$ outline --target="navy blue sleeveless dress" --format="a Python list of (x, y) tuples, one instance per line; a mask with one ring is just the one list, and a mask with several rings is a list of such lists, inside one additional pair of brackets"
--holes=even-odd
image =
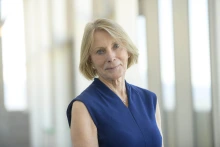
[(67, 116), (69, 124), (70, 126), (71, 122), (71, 115), (72, 103), (75, 101), (79, 101), (83, 102), (96, 126), (98, 134), (97, 135), (98, 139), (99, 147), (162, 147), (162, 137), (159, 130), (157, 125), (155, 116), (157, 99), (155, 94), (149, 91), (130, 84), (125, 81), (128, 98), (129, 106), (127, 107), (124, 105), (120, 98), (103, 83), (98, 79), (94, 79), (93, 83), (79, 95), (79, 96), (72, 100), (67, 109)]

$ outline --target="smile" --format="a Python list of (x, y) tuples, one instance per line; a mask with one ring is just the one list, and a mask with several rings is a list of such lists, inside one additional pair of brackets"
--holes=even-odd
[(114, 70), (118, 68), (120, 66), (118, 65), (116, 66), (107, 68), (104, 70)]

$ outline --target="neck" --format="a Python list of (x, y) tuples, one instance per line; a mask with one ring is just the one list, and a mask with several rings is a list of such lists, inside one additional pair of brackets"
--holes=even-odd
[(121, 98), (123, 98), (127, 96), (126, 91), (125, 81), (124, 78), (120, 78), (115, 80), (108, 80), (101, 78), (98, 79), (101, 81), (115, 93)]

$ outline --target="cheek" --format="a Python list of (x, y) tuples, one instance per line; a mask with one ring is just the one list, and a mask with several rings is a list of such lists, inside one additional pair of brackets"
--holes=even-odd
[(125, 52), (123, 57), (125, 61), (128, 61), (129, 57), (129, 54), (126, 52)]
[(129, 59), (129, 55), (127, 55), (124, 59), (126, 60), (123, 62), (126, 62), (126, 66), (128, 66)]
[(123, 56), (124, 54), (124, 58), (128, 58), (130, 56), (130, 52), (129, 54), (126, 48), (123, 48), (122, 52), (121, 52)]
[(102, 66), (100, 65), (104, 64), (103, 59), (98, 57), (92, 57), (91, 60), (93, 65), (96, 66)]

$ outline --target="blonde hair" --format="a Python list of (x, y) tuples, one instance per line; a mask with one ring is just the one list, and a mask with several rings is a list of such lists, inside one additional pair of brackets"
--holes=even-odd
[(98, 30), (103, 30), (110, 34), (112, 37), (118, 41), (122, 42), (125, 47), (126, 48), (128, 53), (130, 56), (130, 58), (128, 58), (128, 63), (127, 68), (136, 63), (137, 63), (138, 59), (138, 50), (129, 37), (120, 25), (113, 21), (108, 19), (98, 19), (93, 22), (88, 23), (85, 28), (83, 37), (81, 45), (80, 61), (79, 68), (81, 72), (87, 79), (91, 80), (95, 77), (97, 76), (96, 69), (95, 71), (92, 67), (90, 56), (90, 50), (94, 40), (93, 36), (95, 31)]

